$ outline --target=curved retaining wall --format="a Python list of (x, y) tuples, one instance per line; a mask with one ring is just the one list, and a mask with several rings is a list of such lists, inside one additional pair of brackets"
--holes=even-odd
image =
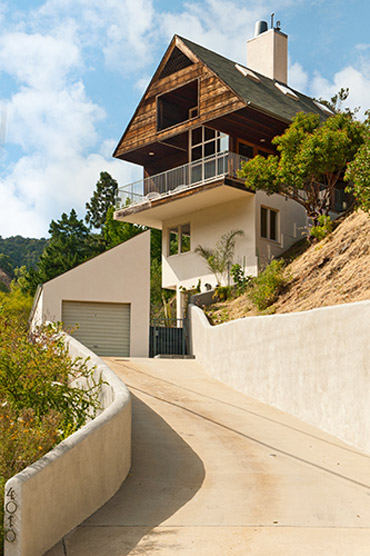
[(322, 308), (298, 313), (268, 316), (250, 317), (211, 327), (202, 310), (192, 305), (190, 309), (193, 353), (214, 377), (247, 394), (291, 414), (336, 436), (344, 441), (370, 453), (369, 425), (370, 421), (370, 301)]
[(10, 479), (5, 485), (5, 526), (8, 530), (5, 545), (5, 556), (40, 556), (55, 544), (68, 532), (79, 524), (113, 496), (127, 476), (131, 462), (131, 404), (129, 391), (124, 384), (106, 364), (94, 354), (74, 339), (68, 337), (69, 352), (72, 357), (90, 357), (89, 365), (96, 366), (96, 373), (101, 373), (106, 384), (103, 386), (101, 400), (104, 409), (100, 415), (65, 440), (38, 461)]

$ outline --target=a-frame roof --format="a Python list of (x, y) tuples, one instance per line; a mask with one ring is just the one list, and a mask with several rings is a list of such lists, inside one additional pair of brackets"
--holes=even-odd
[[(323, 120), (327, 117), (323, 110), (309, 97), (281, 83), (283, 90), (276, 86), (277, 82), (255, 71), (251, 72), (258, 79), (251, 79), (243, 74), (243, 68), (248, 72), (247, 68), (185, 38), (175, 35), (166, 51), (118, 145), (112, 156), (119, 156), (119, 152), (123, 145), (127, 134), (137, 118), (141, 119), (145, 117), (145, 103), (152, 92), (163, 79), (171, 79), (172, 75), (200, 65), (206, 67), (229, 91), (238, 103), (238, 108), (249, 107), (264, 114), (287, 124), (293, 119), (297, 112), (310, 112), (319, 114)], [(283, 91), (287, 92), (291, 93), (287, 96)]]
[(260, 82), (257, 82), (244, 76), (236, 67), (236, 62), (232, 61), (185, 38), (178, 37), (197, 57), (227, 85), (248, 105), (252, 105), (253, 107), (278, 118), (290, 121), (299, 111), (316, 113), (323, 117), (324, 115), (323, 111), (314, 103), (313, 99), (289, 87), (299, 99), (296, 100), (285, 95), (275, 86), (275, 81), (253, 70), (253, 73), (258, 76)]

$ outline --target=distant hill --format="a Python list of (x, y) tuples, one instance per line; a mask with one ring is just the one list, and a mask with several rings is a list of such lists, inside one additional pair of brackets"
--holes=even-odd
[(23, 266), (28, 268), (36, 266), (41, 255), (47, 243), (45, 238), (38, 239), (32, 238), (25, 238), (19, 235), (3, 239), (0, 235), (0, 253), (8, 256), (13, 269)]
[(21, 236), (15, 236), (4, 239), (0, 235), (0, 291), (3, 291), (8, 288), (11, 281), (14, 277), (14, 273), (15, 269), (24, 266), (28, 269), (32, 267), (36, 267), (40, 257), (47, 243), (46, 239), (25, 238)]

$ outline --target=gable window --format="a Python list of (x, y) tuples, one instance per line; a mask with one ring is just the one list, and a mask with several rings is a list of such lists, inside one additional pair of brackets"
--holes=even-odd
[(171, 127), (183, 122), (185, 122), (198, 116), (198, 79), (183, 86), (157, 97), (157, 130), (160, 131)]
[(273, 209), (261, 206), (260, 213), (260, 233), (261, 237), (269, 240), (278, 241), (278, 211)]
[(174, 255), (181, 253), (185, 253), (190, 251), (190, 224), (188, 223), (178, 226), (174, 226), (169, 229), (169, 241), (168, 252), (169, 256)]

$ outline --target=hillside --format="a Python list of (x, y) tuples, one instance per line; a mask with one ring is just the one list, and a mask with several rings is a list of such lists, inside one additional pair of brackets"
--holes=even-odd
[[(270, 313), (283, 313), (301, 311), (321, 307), (370, 299), (370, 216), (361, 211), (349, 215), (327, 238), (320, 242), (312, 245), (300, 256), (287, 266), (286, 272), (290, 278), (286, 287), (275, 303), (265, 312)], [(253, 306), (247, 296), (244, 295), (232, 300), (211, 306), (207, 312), (214, 324), (242, 317), (260, 314)]]

